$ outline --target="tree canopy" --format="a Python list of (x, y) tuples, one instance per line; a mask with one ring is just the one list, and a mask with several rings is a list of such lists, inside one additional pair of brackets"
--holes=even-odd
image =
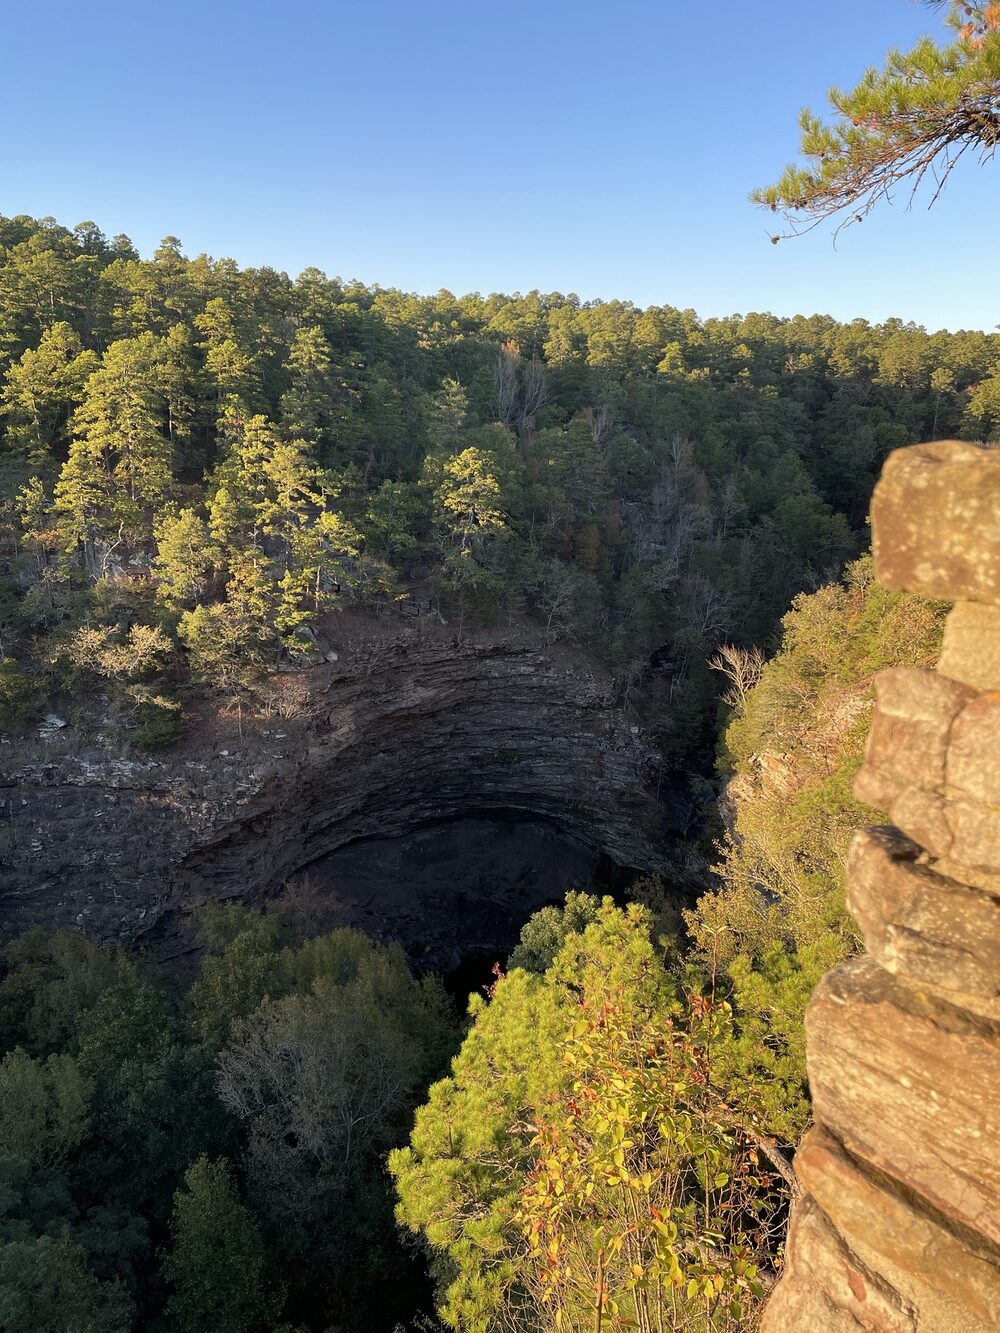
[(76, 736), (103, 734), (150, 749), (174, 743), (208, 696), (266, 710), (278, 673), (323, 662), (345, 609), (383, 618), (418, 612), (465, 630), (517, 623), (547, 643), (570, 638), (600, 660), (657, 733), (672, 765), (705, 768), (719, 686), (706, 664), (723, 644), (767, 644), (793, 595), (834, 575), (864, 544), (867, 501), (882, 458), (892, 447), (941, 434), (994, 439), (1000, 434), (1000, 339), (983, 333), (932, 333), (915, 325), (749, 314), (702, 320), (693, 311), (545, 293), (418, 297), (305, 271), (299, 277), (184, 253), (172, 236), (148, 259), (89, 224), (70, 231), (50, 219), (0, 218), (0, 717), (6, 730), (26, 730), (46, 711), (73, 710)]
[(157, 976), (113, 946), (100, 946), (79, 934), (34, 932), (0, 949), (0, 1327), (19, 1332), (125, 1333), (131, 1327), (267, 1333), (277, 1328), (390, 1328), (419, 1309), (426, 1282), (394, 1233), (384, 1154), (404, 1141), (415, 1105), (454, 1049), (458, 1025), (436, 978), (413, 979), (398, 948), (382, 949), (350, 930), (307, 939), (277, 919), (235, 907), (204, 913), (206, 955), (186, 992), (170, 994)]

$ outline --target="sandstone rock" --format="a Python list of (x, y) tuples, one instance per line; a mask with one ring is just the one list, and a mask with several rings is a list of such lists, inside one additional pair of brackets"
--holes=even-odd
[[(971, 799), (954, 799), (946, 803), (945, 814), (951, 835), (947, 852), (955, 861), (977, 870), (991, 870), (1000, 868), (1000, 806), (989, 806)], [(938, 854), (937, 850), (927, 843), (928, 848)]]
[(761, 1333), (856, 1333), (859, 1329), (874, 1333), (915, 1333), (919, 1326), (915, 1309), (857, 1257), (814, 1201), (806, 1196), (796, 1205), (789, 1228), (786, 1271), (770, 1299), (761, 1326)]
[(801, 1184), (860, 1259), (895, 1291), (901, 1300), (920, 1311), (920, 1328), (960, 1330), (964, 1333), (989, 1333), (996, 1328), (996, 1314), (1000, 1309), (1000, 1255), (967, 1234), (950, 1229), (943, 1220), (884, 1176), (860, 1169), (834, 1138), (820, 1127), (809, 1131), (796, 1152), (795, 1169)]
[(905, 790), (915, 786), (923, 790), (939, 789), (945, 781), (945, 760), (950, 727), (961, 709), (975, 698), (975, 693), (967, 687), (933, 672), (911, 668), (894, 668), (881, 671), (875, 679), (876, 702), (864, 763), (855, 782), (855, 793), (858, 799), (878, 809), (888, 810)]
[(953, 608), (947, 618), (941, 656), (937, 668), (939, 672), (978, 690), (1000, 691), (1000, 608), (959, 601)]
[(954, 879), (970, 886), (982, 889), (990, 893), (995, 897), (1000, 897), (1000, 870), (975, 869), (947, 858), (934, 858), (933, 867), (936, 873), (948, 878)]
[(945, 774), (947, 786), (958, 789), (979, 802), (1000, 807), (1000, 692), (983, 693), (964, 707), (955, 720), (948, 741)]
[(902, 791), (895, 800), (888, 803), (887, 810), (892, 820), (906, 835), (924, 846), (937, 858), (951, 852), (953, 844), (953, 833), (948, 817), (948, 807), (944, 798), (936, 793), (924, 791), (918, 787), (911, 787)]
[(944, 599), (1000, 604), (1000, 452), (961, 442), (946, 441), (895, 450), (887, 459), (872, 501), (873, 548), (877, 575), (886, 586)]
[(806, 1015), (807, 1057), (815, 1117), (835, 1134), (851, 1152), (923, 1196), (938, 1212), (979, 1232), (994, 1244), (1000, 1243), (1000, 1159), (995, 1148), (1000, 1138), (1000, 1026), (933, 998), (880, 968), (870, 957), (852, 960), (826, 976), (815, 990)]
[(900, 450), (888, 458), (872, 504), (873, 544), (878, 577), (890, 587), (957, 601), (947, 621), (939, 672), (896, 670), (881, 673), (865, 761), (854, 785), (857, 799), (888, 812), (897, 828), (861, 829), (850, 848), (846, 870), (847, 900), (872, 956), (854, 960), (827, 975), (816, 988), (806, 1016), (807, 1061), (816, 1125), (799, 1147), (794, 1168), (805, 1192), (794, 1210), (787, 1252), (787, 1272), (771, 1298), (762, 1327), (770, 1333), (826, 1332), (843, 1328), (916, 1329), (930, 1333), (989, 1333), (1000, 1326), (1000, 873), (1000, 453), (953, 441)]
[(894, 824), (938, 858), (947, 858), (980, 872), (1000, 868), (1000, 693), (977, 694), (963, 684), (930, 671), (900, 668), (880, 672), (875, 682), (877, 700), (863, 765), (853, 785), (858, 800), (888, 813)]
[[(795, 1273), (787, 1271), (771, 1294), (760, 1324), (761, 1333), (831, 1333), (858, 1333), (859, 1324), (852, 1314), (839, 1308), (821, 1288), (812, 1281), (809, 1272), (800, 1273), (797, 1267)], [(796, 1234), (793, 1221), (788, 1235)]]
[(988, 1015), (997, 1015), (1000, 992), (1000, 896), (955, 881), (918, 862), (920, 847), (891, 828), (867, 828), (856, 833), (848, 855), (846, 876), (848, 908), (862, 929), (867, 950), (889, 972), (900, 973), (951, 997), (954, 1001)]

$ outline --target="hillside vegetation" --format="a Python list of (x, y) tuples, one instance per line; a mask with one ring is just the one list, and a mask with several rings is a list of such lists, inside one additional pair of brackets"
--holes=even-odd
[[(784, 622), (784, 642), (730, 720), (719, 755), (729, 818), (715, 889), (687, 914), (687, 938), (668, 935), (650, 909), (577, 894), (529, 919), (506, 968), (460, 1026), (435, 980), (413, 981), (398, 949), (382, 949), (349, 930), (309, 939), (293, 901), (261, 914), (235, 906), (202, 910), (199, 928), (208, 952), (184, 994), (175, 998), (133, 957), (75, 934), (34, 932), (4, 947), (0, 1000), (0, 1177), (0, 1311), (9, 1329), (62, 1330), (72, 1309), (81, 1329), (273, 1330), (399, 1328), (476, 1330), (589, 1329), (599, 1303), (609, 1329), (751, 1330), (780, 1261), (791, 1153), (809, 1118), (803, 1063), (803, 1010), (817, 976), (858, 945), (843, 903), (843, 861), (852, 827), (876, 816), (850, 797), (868, 720), (872, 673), (885, 665), (935, 661), (945, 608), (878, 587), (868, 557), (849, 566), (845, 580), (796, 599)], [(656, 903), (655, 884), (638, 889)]]
[[(872, 673), (885, 664), (934, 661), (945, 608), (879, 588), (864, 557), (838, 582), (794, 599), (780, 648), (732, 716), (719, 755), (730, 821), (714, 889), (687, 913), (687, 937), (668, 934), (650, 908), (577, 894), (534, 915), (488, 994), (471, 999), (467, 1025), (458, 1024), (437, 982), (413, 980), (398, 949), (382, 950), (349, 930), (309, 939), (293, 902), (262, 915), (234, 906), (202, 910), (200, 928), (207, 953), (182, 996), (171, 995), (136, 959), (73, 934), (33, 933), (3, 949), (0, 988), (0, 1177), (0, 1313), (11, 1329), (62, 1330), (71, 1310), (83, 1329), (276, 1330), (445, 1329), (480, 1332), (591, 1328), (598, 1306), (609, 1328), (750, 1331), (778, 1268), (788, 1198), (789, 1158), (809, 1116), (802, 1058), (803, 1007), (819, 973), (858, 946), (843, 904), (842, 863), (852, 827), (873, 817), (849, 795), (867, 727)], [(635, 888), (654, 907), (663, 897), (648, 880)]]
[(807, 999), (822, 973), (860, 946), (844, 902), (843, 866), (853, 830), (863, 823), (880, 823), (883, 817), (853, 800), (852, 783), (862, 759), (871, 716), (873, 675), (885, 666), (934, 666), (939, 653), (946, 606), (880, 587), (869, 555), (851, 564), (841, 581), (796, 597), (783, 622), (782, 644), (726, 728), (720, 747), (720, 775), (727, 783), (723, 802), (729, 825), (717, 871), (723, 883), (686, 916), (700, 962), (728, 977), (739, 1021), (743, 1059), (767, 1093), (773, 1134), (793, 1145), (808, 1119), (802, 1020)]
[(873, 478), (890, 447), (937, 434), (992, 435), (1000, 422), (999, 340), (983, 333), (929, 334), (915, 326), (751, 315), (701, 321), (692, 311), (550, 294), (418, 297), (305, 271), (298, 277), (183, 253), (174, 237), (143, 261), (125, 236), (108, 240), (92, 222), (68, 230), (49, 219), (0, 218), (0, 715), (5, 731), (29, 726), (46, 706), (101, 697), (102, 727), (148, 747), (170, 743), (181, 731), (184, 701), (193, 688), (252, 695), (275, 667), (308, 663), (319, 622), (350, 600), (384, 612), (409, 593), (457, 628), (528, 616), (548, 638), (572, 635), (612, 665), (631, 701), (647, 709), (679, 762), (694, 761), (710, 739), (716, 685), (704, 663), (719, 642), (765, 643), (796, 591), (817, 586), (857, 550)]
[(438, 980), (412, 976), (402, 953), (347, 930), (314, 936), (293, 906), (203, 908), (194, 974), (166, 979), (137, 955), (69, 933), (32, 932), (0, 950), (0, 1328), (114, 1333), (136, 1327), (194, 1333), (357, 1333), (362, 1329), (750, 1331), (780, 1264), (793, 1149), (810, 1116), (801, 1049), (804, 1005), (820, 973), (859, 946), (844, 906), (843, 863), (852, 827), (878, 817), (852, 800), (878, 668), (935, 661), (945, 607), (880, 589), (863, 549), (870, 488), (888, 450), (927, 435), (1000, 435), (1000, 340), (991, 335), (759, 315), (702, 321), (692, 312), (550, 295), (421, 298), (306, 272), (298, 277), (183, 254), (171, 237), (145, 262), (125, 237), (19, 217), (0, 220), (0, 723), (8, 742), (56, 705), (113, 747), (168, 745), (218, 701), (263, 699), (276, 672), (307, 670), (341, 608), (390, 618), (402, 601), (454, 628), (528, 626), (542, 639), (572, 638), (605, 666), (676, 765), (718, 773), (723, 821), (712, 888), (678, 920), (676, 885), (637, 881), (629, 905), (580, 893), (528, 920), (518, 947), (460, 1020)]

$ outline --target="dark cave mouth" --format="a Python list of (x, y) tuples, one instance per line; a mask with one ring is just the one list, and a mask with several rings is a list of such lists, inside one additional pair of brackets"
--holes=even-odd
[(620, 895), (636, 873), (614, 863), (606, 853), (573, 837), (550, 817), (509, 810), (487, 810), (421, 824), (395, 837), (359, 838), (304, 866), (290, 881), (286, 902), (309, 913), (318, 931), (350, 926), (383, 943), (398, 941), (415, 970), (440, 972), (456, 997), (488, 984), (495, 964), (502, 965), (518, 941), (522, 924), (539, 908), (561, 902), (569, 889)]

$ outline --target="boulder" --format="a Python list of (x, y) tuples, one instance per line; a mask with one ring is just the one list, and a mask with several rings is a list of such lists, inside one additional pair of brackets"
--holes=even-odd
[(941, 874), (921, 861), (922, 848), (892, 828), (865, 828), (856, 833), (848, 855), (846, 879), (848, 908), (861, 928), (867, 951), (890, 973), (900, 973), (956, 1002), (990, 1016), (1000, 1016), (1000, 894), (972, 887)]
[(814, 1114), (853, 1154), (919, 1194), (941, 1214), (976, 1231), (993, 1244), (1000, 1244), (1000, 1159), (995, 1148), (1000, 1140), (1000, 1026), (942, 1001), (885, 971), (870, 957), (858, 957), (825, 976), (813, 994), (806, 1016), (807, 1055)]
[(930, 1209), (885, 1178), (863, 1169), (828, 1132), (816, 1127), (807, 1134), (796, 1153), (795, 1170), (802, 1185), (856, 1256), (895, 1292), (901, 1306), (919, 1309), (921, 1328), (980, 1333), (992, 1333), (1000, 1303), (1000, 1271), (998, 1256), (966, 1234), (958, 1234)]
[(977, 696), (968, 687), (930, 671), (913, 668), (891, 668), (879, 672), (874, 681), (876, 700), (863, 766), (854, 785), (858, 799), (879, 809), (889, 810), (902, 792), (913, 786), (932, 791), (942, 788), (945, 778), (945, 764), (950, 728), (962, 708)]
[(863, 766), (855, 779), (854, 791), (858, 800), (888, 813), (893, 823), (936, 858), (948, 858), (977, 872), (1000, 869), (1000, 692), (979, 694), (959, 682), (931, 671), (896, 667), (880, 672), (875, 680), (876, 702)]
[(1000, 691), (980, 695), (961, 709), (948, 736), (945, 775), (946, 785), (980, 803), (997, 807), (997, 815), (1000, 819)]
[(872, 501), (873, 548), (877, 575), (884, 585), (934, 598), (1000, 604), (1000, 451), (959, 441), (943, 441), (896, 450), (887, 459)]
[(994, 691), (1000, 690), (1000, 608), (959, 601), (947, 616), (941, 655), (937, 668), (939, 672), (974, 689)]
[(771, 1296), (761, 1324), (761, 1333), (868, 1333), (918, 1333), (918, 1317), (913, 1307), (854, 1253), (817, 1204), (806, 1195), (796, 1204), (790, 1224), (786, 1252), (788, 1256), (786, 1271)]

